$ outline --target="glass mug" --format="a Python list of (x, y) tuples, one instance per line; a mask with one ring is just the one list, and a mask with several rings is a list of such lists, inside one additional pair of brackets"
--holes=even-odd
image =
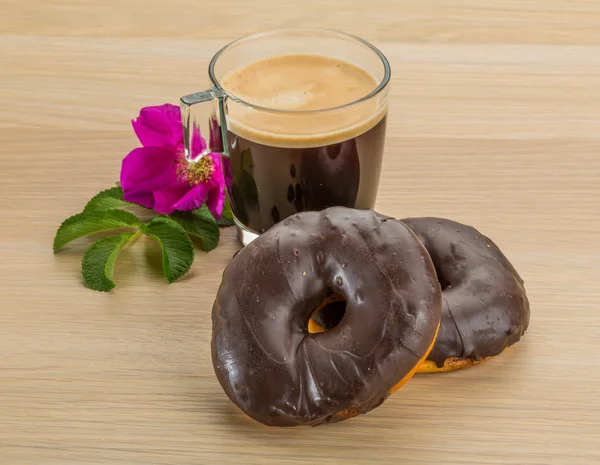
[[(246, 245), (274, 224), (300, 211), (321, 210), (334, 205), (365, 209), (374, 207), (379, 182), (385, 137), (389, 83), (391, 71), (388, 61), (378, 49), (360, 38), (333, 30), (290, 28), (251, 35), (233, 42), (221, 49), (211, 60), (208, 72), (214, 88), (182, 97), (181, 106), (186, 155), (194, 152), (194, 134), (202, 124), (209, 123), (210, 141), (204, 152), (221, 152), (231, 204), (240, 241)], [(235, 90), (223, 85), (224, 78), (249, 64), (282, 56), (291, 56), (294, 61), (303, 57), (340, 60), (361, 69), (373, 78), (372, 89), (360, 97), (329, 108), (316, 102), (317, 109), (302, 110), (268, 107), (269, 99), (262, 96), (261, 105), (235, 95)], [(254, 73), (246, 85), (260, 85), (260, 73)], [(337, 92), (334, 81), (331, 92)], [(273, 94), (278, 92), (275, 84)]]

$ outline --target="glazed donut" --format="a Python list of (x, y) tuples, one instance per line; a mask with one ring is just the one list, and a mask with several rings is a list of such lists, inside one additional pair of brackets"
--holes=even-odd
[[(519, 341), (529, 325), (530, 309), (522, 279), (508, 260), (493, 242), (474, 228), (450, 220), (438, 218), (413, 218), (400, 220), (413, 230), (427, 249), (432, 259), (442, 288), (443, 306), (440, 328), (433, 349), (424, 363), (419, 366), (418, 373), (451, 371), (472, 366), (499, 354), (507, 347)], [(314, 314), (309, 324), (309, 331), (314, 334), (328, 329), (338, 317), (335, 306), (329, 306), (327, 310)]]
[[(337, 421), (365, 413), (382, 404), (389, 394), (409, 379), (431, 350), (439, 324), (442, 304), (441, 291), (429, 254), (411, 230), (404, 224), (376, 214), (372, 211), (335, 207), (318, 212), (303, 212), (278, 223), (238, 253), (225, 270), (213, 309), (212, 359), (215, 373), (226, 394), (243, 412), (263, 424), (278, 426), (313, 425)], [(343, 314), (337, 325), (324, 333), (310, 334), (307, 327), (312, 313), (331, 302), (342, 302)]]
[(442, 288), (443, 306), (440, 329), (434, 346), (425, 363), (420, 366), (419, 372), (449, 371), (470, 366), (500, 354), (505, 348), (519, 341), (528, 327), (530, 316), (529, 304), (521, 277), (494, 242), (472, 227), (446, 219), (436, 218), (411, 218), (401, 220), (413, 230), (427, 249), (432, 259)]

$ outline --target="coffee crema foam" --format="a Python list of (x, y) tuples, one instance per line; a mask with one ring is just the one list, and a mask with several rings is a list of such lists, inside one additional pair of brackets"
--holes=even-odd
[(240, 137), (262, 144), (280, 147), (315, 147), (337, 143), (358, 136), (376, 125), (386, 115), (387, 103), (381, 104), (378, 97), (337, 110), (321, 111), (355, 102), (372, 92), (378, 85), (377, 80), (363, 68), (342, 59), (320, 55), (282, 55), (253, 62), (224, 76), (220, 83), (226, 92), (250, 104), (277, 111), (261, 110), (228, 99), (228, 129)]

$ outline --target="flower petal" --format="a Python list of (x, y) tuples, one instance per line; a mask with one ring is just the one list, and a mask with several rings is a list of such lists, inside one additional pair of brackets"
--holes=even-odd
[(174, 209), (181, 211), (187, 211), (194, 210), (201, 207), (204, 203), (206, 199), (209, 188), (209, 183), (202, 183), (195, 186), (190, 190), (178, 201), (174, 205)]
[(183, 133), (181, 119), (181, 115), (179, 107), (169, 104), (147, 107), (141, 109), (138, 118), (132, 121), (132, 125), (135, 132), (143, 146), (147, 147), (152, 146), (161, 147), (175, 151), (181, 148), (183, 141)]
[(193, 159), (204, 152), (206, 150), (207, 146), (205, 139), (201, 135), (200, 130), (198, 126), (194, 124), (192, 132), (193, 136), (192, 137), (192, 143), (191, 152), (193, 155), (191, 158)]
[(211, 158), (213, 163), (213, 171), (211, 177), (211, 179), (221, 184), (224, 184), (224, 179), (223, 166), (222, 161), (224, 157), (219, 153), (215, 152), (210, 152), (206, 156)]
[(207, 202), (207, 206), (215, 218), (220, 218), (225, 204), (225, 195), (226, 189), (223, 168), (222, 162), (223, 158), (219, 153), (213, 152), (207, 155), (213, 159), (214, 169), (210, 181), (211, 186), (208, 192)]
[(149, 208), (153, 209), (155, 201), (154, 197), (154, 193), (151, 191), (136, 191), (132, 192), (124, 193), (124, 201), (130, 202)]
[(233, 177), (231, 167), (231, 160), (227, 156), (223, 155), (221, 157), (221, 165), (225, 184), (227, 189), (231, 192), (233, 188)]
[(207, 206), (209, 210), (216, 219), (219, 219), (221, 216), (224, 208), (225, 202), (225, 190), (223, 186), (215, 186), (209, 190), (208, 195), (206, 200)]
[[(173, 211), (178, 210), (187, 211), (198, 207), (184, 209), (178, 208), (178, 204), (192, 192), (197, 186), (193, 188), (188, 184), (180, 183), (175, 185), (169, 186), (169, 188), (154, 191), (154, 210), (163, 214), (171, 214)], [(199, 206), (201, 206), (201, 202)]]
[(177, 203), (192, 187), (179, 181), (176, 162), (177, 155), (170, 151), (159, 147), (144, 147), (135, 149), (123, 159), (120, 180), (124, 193), (124, 199), (154, 209), (160, 213), (170, 213), (173, 209), (170, 205)]
[(123, 191), (144, 190), (151, 190), (171, 184), (177, 180), (176, 154), (163, 148), (157, 147), (145, 147), (134, 149), (123, 159), (120, 180)]

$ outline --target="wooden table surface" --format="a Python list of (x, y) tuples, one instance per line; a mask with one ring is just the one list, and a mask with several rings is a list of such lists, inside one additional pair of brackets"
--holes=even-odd
[[(597, 0), (491, 1), (305, 0), (299, 3), (276, 0), (202, 2), (190, 0), (0, 0), (0, 464), (407, 464), (591, 464), (600, 462), (600, 197), (600, 4)], [(233, 38), (253, 32), (291, 25), (332, 27), (359, 35), (378, 45), (389, 58), (393, 72), (387, 145), (377, 209), (395, 216), (437, 215), (475, 225), (499, 244), (525, 280), (532, 309), (530, 329), (520, 343), (492, 361), (462, 372), (418, 376), (372, 413), (343, 423), (316, 428), (270, 429), (246, 419), (227, 399), (213, 373), (210, 357), (210, 311), (223, 269), (238, 248), (232, 228), (224, 231), (217, 251), (198, 254), (190, 275), (168, 286), (157, 269), (157, 246), (143, 239), (124, 252), (116, 267), (117, 289), (107, 294), (86, 290), (81, 281), (80, 260), (88, 242), (82, 239), (55, 256), (51, 249), (53, 234), (63, 219), (79, 211), (91, 196), (117, 181), (122, 157), (137, 144), (129, 123), (141, 106), (177, 101), (178, 97), (206, 86), (206, 68), (211, 55)]]

